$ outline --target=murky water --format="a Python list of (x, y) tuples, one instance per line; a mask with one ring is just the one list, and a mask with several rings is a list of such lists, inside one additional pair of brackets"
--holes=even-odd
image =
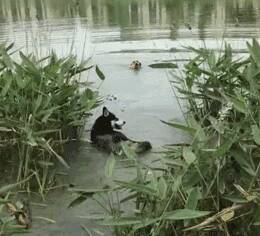
[[(165, 71), (152, 69), (147, 66), (155, 61), (174, 60), (180, 65), (192, 56), (184, 46), (216, 48), (222, 47), (225, 40), (235, 49), (241, 53), (246, 46), (246, 42), (253, 37), (258, 39), (260, 35), (260, 0), (254, 0), (85, 0), (0, 0), (0, 41), (15, 42), (16, 47), (26, 52), (34, 52), (40, 57), (54, 49), (59, 55), (76, 54), (80, 60), (91, 56), (94, 63), (97, 63), (106, 75), (106, 79), (102, 84), (94, 73), (85, 74), (85, 78), (96, 82), (96, 87), (100, 87), (101, 94), (105, 97), (112, 94), (116, 96), (116, 100), (105, 99), (105, 104), (119, 116), (127, 121), (125, 131), (131, 138), (151, 140), (155, 151), (164, 144), (179, 142), (184, 138), (181, 133), (162, 124), (160, 120), (174, 119), (179, 121), (183, 119), (182, 114), (169, 83), (174, 77)], [(58, 223), (50, 225), (35, 220), (31, 235), (86, 235), (79, 224), (85, 224), (87, 220), (81, 220), (75, 216), (88, 214), (96, 210), (96, 206), (89, 201), (74, 209), (65, 208), (73, 197), (64, 190), (51, 191), (46, 202), (49, 206), (43, 209), (38, 207), (34, 207), (34, 215), (39, 215), (55, 219)], [(86, 188), (101, 187), (112, 180), (104, 178), (103, 170), (107, 156), (82, 143), (78, 149), (74, 146), (69, 146), (68, 151), (71, 155), (71, 169), (64, 179), (64, 183), (73, 183), (80, 187)], [(135, 57), (142, 62), (142, 69), (138, 72), (134, 72), (128, 69), (128, 65)], [(118, 171), (121, 178), (131, 176), (131, 172), (124, 171), (124, 175)], [(157, 158), (155, 154), (142, 159), (146, 160)], [(88, 126), (100, 112), (98, 108)], [(91, 229), (97, 227), (88, 223)], [(89, 135), (86, 130), (85, 137)]]

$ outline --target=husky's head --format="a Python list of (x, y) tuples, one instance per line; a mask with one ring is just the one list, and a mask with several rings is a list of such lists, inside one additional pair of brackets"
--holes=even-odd
[(118, 118), (105, 107), (103, 107), (103, 111), (102, 115), (105, 119), (106, 121), (110, 122), (113, 129), (122, 129), (122, 128), (125, 124), (127, 122), (118, 119)]

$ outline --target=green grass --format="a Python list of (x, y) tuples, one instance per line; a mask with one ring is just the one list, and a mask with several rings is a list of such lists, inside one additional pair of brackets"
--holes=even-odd
[[(33, 173), (34, 177), (30, 179), (37, 183), (39, 191), (43, 195), (51, 175), (50, 171), (57, 161), (61, 163), (67, 168), (69, 167), (63, 157), (63, 144), (69, 140), (77, 138), (87, 119), (91, 114), (91, 110), (100, 104), (100, 99), (97, 92), (93, 91), (88, 82), (81, 82), (80, 75), (84, 71), (89, 70), (94, 66), (85, 61), (77, 63), (76, 57), (70, 56), (63, 58), (58, 58), (53, 51), (47, 58), (37, 59), (33, 54), (25, 56), (21, 51), (17, 59), (17, 52), (12, 51), (13, 45), (0, 44), (0, 157), (0, 161), (10, 161), (17, 167), (17, 181), (23, 180)], [(95, 66), (98, 76), (104, 80), (104, 76), (97, 66)], [(26, 184), (30, 189), (30, 181)]]

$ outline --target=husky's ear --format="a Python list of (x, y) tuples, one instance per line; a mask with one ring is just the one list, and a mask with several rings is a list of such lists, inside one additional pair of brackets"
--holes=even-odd
[(103, 107), (103, 115), (104, 117), (108, 117), (109, 116), (109, 112), (107, 108), (105, 107)]

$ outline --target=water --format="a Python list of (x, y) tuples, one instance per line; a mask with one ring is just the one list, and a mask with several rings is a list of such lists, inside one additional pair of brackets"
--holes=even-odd
[(165, 0), (145, 0), (135, 1), (126, 0), (122, 1), (117, 0), (14, 0), (0, 0), (0, 40), (15, 41), (16, 45), (28, 50), (33, 49), (41, 50), (54, 48), (61, 53), (67, 53), (71, 48), (71, 44), (74, 44), (74, 49), (80, 56), (85, 43), (89, 53), (108, 53), (112, 51), (153, 49), (166, 50), (174, 46), (178, 48), (183, 44), (193, 44), (199, 40), (214, 41), (224, 38), (234, 43), (238, 47), (252, 37), (259, 38), (259, 0), (253, 0), (179, 0), (175, 1)]
[[(72, 53), (77, 55), (79, 60), (92, 57), (92, 62), (98, 64), (106, 76), (106, 80), (102, 83), (93, 72), (84, 75), (83, 79), (94, 81), (104, 98), (110, 95), (117, 96), (116, 100), (105, 99), (105, 105), (112, 110), (121, 118), (127, 121), (125, 132), (132, 138), (151, 141), (156, 151), (161, 145), (178, 142), (185, 140), (181, 133), (162, 124), (160, 120), (183, 120), (183, 115), (168, 81), (176, 78), (164, 70), (151, 69), (148, 65), (157, 61), (172, 60), (176, 61), (180, 66), (193, 56), (184, 46), (203, 47), (216, 49), (222, 47), (224, 41), (230, 43), (237, 53), (242, 53), (246, 46), (246, 41), (250, 41), (252, 37), (259, 39), (260, 7), (260, 0), (130, 0), (4, 0), (0, 0), (0, 41), (15, 42), (15, 47), (27, 52), (33, 52), (42, 57), (54, 49), (61, 57)], [(50, 193), (46, 202), (49, 206), (43, 209), (37, 206), (33, 207), (34, 216), (38, 215), (54, 219), (58, 223), (50, 225), (35, 219), (31, 235), (86, 235), (79, 224), (87, 224), (91, 229), (99, 227), (85, 220), (77, 218), (78, 215), (85, 215), (98, 210), (91, 200), (73, 209), (66, 209), (73, 196), (66, 191), (59, 189)], [(61, 183), (72, 183), (79, 187), (85, 188), (102, 187), (112, 180), (104, 177), (104, 167), (107, 157), (84, 143), (77, 148), (73, 145), (67, 147), (71, 160), (71, 169)], [(138, 58), (142, 63), (142, 69), (138, 72), (130, 71), (128, 67), (132, 60)], [(119, 171), (117, 175), (121, 178), (129, 178), (132, 174), (130, 170)], [(85, 138), (89, 136), (88, 130), (93, 120), (101, 111), (100, 107), (95, 112), (86, 129)], [(145, 162), (159, 157), (154, 153), (143, 158)]]

